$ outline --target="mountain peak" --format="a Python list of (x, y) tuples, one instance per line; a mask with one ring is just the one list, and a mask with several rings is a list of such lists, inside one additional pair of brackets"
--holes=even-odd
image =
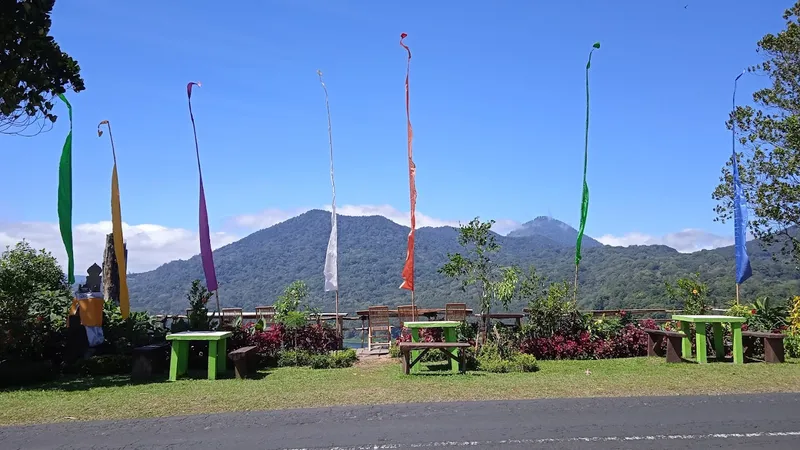
[[(508, 236), (516, 238), (523, 237), (543, 237), (565, 246), (574, 246), (578, 235), (578, 231), (569, 225), (557, 219), (547, 216), (539, 216), (534, 219), (525, 223), (519, 228), (509, 233)], [(599, 247), (603, 245), (598, 241), (590, 237), (585, 235), (583, 240), (582, 247), (587, 248)]]

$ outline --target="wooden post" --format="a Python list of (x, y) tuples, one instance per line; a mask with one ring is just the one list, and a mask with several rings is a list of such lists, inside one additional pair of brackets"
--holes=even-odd
[[(119, 272), (115, 252), (113, 237), (113, 233), (108, 233), (106, 239), (102, 269), (103, 291), (103, 296), (106, 301), (112, 300), (119, 305)], [(127, 263), (127, 244), (123, 244), (124, 248), (124, 256)]]
[(736, 300), (736, 305), (739, 305), (740, 303), (740, 294), (739, 283), (736, 283), (735, 288)]

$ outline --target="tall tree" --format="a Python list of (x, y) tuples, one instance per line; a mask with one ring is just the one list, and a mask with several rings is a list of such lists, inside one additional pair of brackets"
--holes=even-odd
[(39, 133), (56, 121), (57, 117), (53, 113), (53, 99), (56, 95), (65, 93), (68, 87), (77, 92), (84, 90), (84, 81), (81, 77), (79, 64), (62, 50), (50, 34), (51, 22), (50, 16), (56, 0), (0, 0), (0, 72), (0, 133), (9, 134), (32, 135)]
[[(750, 228), (754, 236), (769, 244), (779, 244), (782, 251), (800, 262), (800, 241), (795, 231), (800, 224), (800, 21), (800, 0), (784, 13), (786, 27), (777, 34), (766, 34), (758, 43), (757, 51), (766, 58), (763, 62), (752, 67), (748, 71), (764, 75), (771, 80), (770, 85), (753, 93), (753, 100), (756, 106), (738, 106), (732, 112), (726, 126), (735, 129), (745, 150), (738, 155), (740, 176), (745, 198), (753, 212)], [(721, 182), (711, 196), (719, 202), (716, 208), (717, 220), (724, 222), (732, 218), (734, 213), (732, 165), (731, 158), (722, 170)]]

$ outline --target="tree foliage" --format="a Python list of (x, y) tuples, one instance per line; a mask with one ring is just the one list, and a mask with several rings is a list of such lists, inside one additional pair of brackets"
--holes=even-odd
[(513, 298), (515, 293), (518, 281), (518, 270), (514, 267), (500, 267), (492, 260), (492, 256), (500, 250), (500, 246), (496, 243), (495, 234), (490, 232), (494, 221), (482, 222), (477, 217), (466, 225), (462, 225), (459, 232), (458, 241), (465, 251), (466, 257), (460, 253), (448, 254), (449, 261), (440, 268), (438, 272), (460, 281), (462, 290), (467, 292), (467, 288), (473, 285), (477, 288), (478, 301), (482, 314), (490, 313), (492, 305), (499, 304), (506, 308)]
[(66, 278), (57, 261), (50, 253), (33, 249), (27, 242), (22, 242), (6, 250), (0, 257), (0, 360), (9, 357), (17, 357), (30, 360), (39, 360), (47, 357), (48, 348), (52, 348), (53, 342), (60, 330), (64, 328), (71, 297)]
[[(749, 68), (749, 72), (766, 76), (771, 80), (770, 85), (755, 92), (753, 98), (756, 108), (749, 106), (738, 106), (732, 112), (727, 125), (738, 133), (739, 141), (746, 149), (738, 158), (740, 166), (740, 175), (745, 197), (754, 214), (750, 222), (750, 227), (754, 235), (767, 244), (779, 243), (783, 251), (800, 261), (800, 242), (795, 231), (800, 222), (800, 23), (800, 0), (794, 6), (784, 12), (783, 18), (786, 22), (785, 29), (776, 34), (766, 34), (758, 43), (758, 52), (766, 58), (763, 62)], [(733, 191), (730, 160), (722, 170), (721, 183), (713, 193), (713, 198), (719, 202), (716, 208), (718, 220), (725, 221), (733, 217)]]
[(84, 81), (81, 77), (79, 64), (61, 49), (50, 34), (51, 22), (50, 15), (56, 0), (3, 0), (0, 4), (0, 66), (0, 133), (15, 134), (35, 134), (56, 121), (57, 117), (52, 112), (54, 107), (53, 100), (57, 95), (65, 93), (68, 87), (77, 92), (84, 90)]
[(665, 283), (666, 291), (668, 296), (676, 307), (683, 310), (683, 314), (696, 315), (701, 315), (706, 314), (708, 306), (708, 286), (700, 280), (699, 274), (695, 274), (690, 277), (685, 277), (677, 279), (674, 284), (669, 282)]

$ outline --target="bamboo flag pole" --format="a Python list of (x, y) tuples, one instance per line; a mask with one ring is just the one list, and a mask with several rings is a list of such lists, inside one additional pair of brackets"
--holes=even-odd
[(405, 80), (405, 103), (407, 119), (407, 147), (409, 174), (410, 202), (410, 231), (408, 236), (407, 249), (407, 255), (402, 272), (403, 282), (400, 286), (401, 289), (411, 290), (411, 301), (412, 307), (415, 307), (414, 260), (414, 247), (416, 222), (415, 213), (417, 197), (417, 193), (415, 180), (416, 174), (416, 168), (413, 158), (412, 144), (413, 138), (413, 131), (410, 119), (409, 84), (410, 64), (412, 55), (408, 46), (404, 43), (404, 39), (408, 36), (405, 32), (400, 34), (400, 45), (407, 51), (407, 68)]
[(220, 316), (220, 325), (222, 321), (220, 303), (218, 292), (218, 284), (216, 276), (210, 240), (210, 234), (207, 209), (199, 152), (199, 148), (194, 117), (193, 115), (191, 99), (193, 86), (201, 86), (200, 82), (189, 82), (187, 85), (187, 91), (188, 105), (193, 131), (199, 177), (199, 235), (201, 254), (201, 259), (208, 290), (214, 294), (216, 300), (217, 312)]
[(590, 51), (586, 68), (585, 76), (586, 96), (585, 142), (584, 153), (583, 180), (579, 232), (576, 242), (575, 268), (574, 289), (574, 301), (577, 302), (578, 280), (578, 271), (580, 262), (582, 258), (581, 251), (582, 240), (583, 238), (588, 214), (589, 198), (589, 190), (587, 182), (588, 150), (589, 122), (590, 105), (589, 86), (589, 70), (591, 66), (591, 58), (594, 50), (600, 48), (600, 43), (596, 42)]
[(338, 264), (338, 236), (336, 206), (336, 197), (334, 173), (334, 159), (332, 139), (332, 126), (328, 91), (323, 79), (323, 74), (320, 70), (316, 70), (325, 95), (325, 101), (327, 116), (330, 160), (330, 174), (332, 194), (331, 231), (326, 252), (324, 268), (324, 275), (325, 279), (324, 290), (327, 292), (332, 290), (335, 291), (335, 308), (337, 333), (341, 333), (339, 314)]
[(113, 161), (111, 188), (112, 235), (114, 246), (114, 254), (117, 265), (119, 297), (118, 299), (122, 318), (128, 318), (130, 310), (129, 293), (127, 282), (127, 271), (122, 223), (116, 152), (110, 122), (107, 120), (102, 120), (98, 125), (98, 137), (102, 137), (103, 131), (100, 125), (106, 125), (111, 145)]
[(738, 162), (735, 147), (736, 119), (735, 108), (736, 110), (736, 92), (738, 79), (744, 75), (745, 71), (743, 71), (734, 79), (734, 84), (732, 104), (732, 120), (731, 124), (732, 136), (732, 159), (733, 197), (735, 242), (735, 261), (736, 303), (738, 306), (740, 299), (740, 285), (752, 275), (752, 270), (746, 247), (746, 232), (748, 220), (746, 206), (740, 180)]

